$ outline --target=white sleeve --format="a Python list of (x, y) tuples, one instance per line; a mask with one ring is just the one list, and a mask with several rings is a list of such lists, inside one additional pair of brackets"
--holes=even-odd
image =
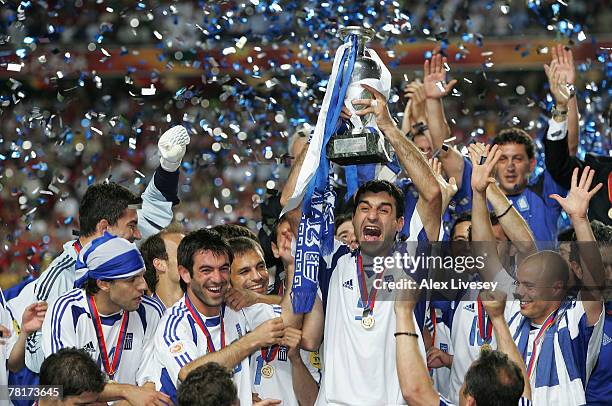
[[(179, 373), (182, 367), (198, 358), (199, 351), (193, 340), (191, 332), (187, 327), (186, 323), (178, 321), (172, 316), (167, 318), (163, 318), (157, 329), (155, 337), (155, 350), (154, 348), (156, 362), (159, 362), (167, 371), (176, 389), (177, 386)], [(159, 382), (156, 382), (156, 386), (159, 390)]]
[(6, 307), (6, 302), (3, 294), (0, 288), (0, 298), (2, 306), (0, 306), (0, 324), (1, 324), (8, 329), (10, 333), (10, 337), (4, 345), (2, 350), (5, 351), (6, 356), (5, 359), (8, 359), (11, 352), (14, 346), (18, 339), (18, 334), (14, 327), (14, 323), (13, 318), (10, 311)]
[(253, 331), (256, 328), (263, 323), (271, 319), (276, 317), (280, 317), (282, 310), (281, 305), (275, 305), (263, 304), (259, 303), (243, 309), (243, 313), (245, 318), (246, 324), (246, 328), (247, 332)]
[(154, 235), (170, 224), (173, 218), (173, 213), (172, 208), (173, 202), (167, 201), (163, 194), (159, 191), (155, 185), (154, 177), (152, 178), (141, 197), (143, 201), (142, 208), (138, 210), (138, 226), (142, 236), (142, 242), (150, 236)]
[(147, 321), (147, 331), (145, 332), (144, 343), (144, 352), (143, 357), (136, 374), (136, 381), (137, 385), (141, 386), (148, 382), (155, 382), (161, 374), (162, 366), (157, 363), (154, 355), (155, 349), (155, 337), (160, 320), (160, 316), (158, 312), (148, 312), (151, 316)]
[[(70, 309), (74, 301), (74, 296), (68, 295), (64, 295), (57, 300), (52, 307), (51, 311), (47, 311), (41, 331), (41, 350), (42, 360), (48, 356), (58, 351), (63, 348), (77, 347), (76, 334), (74, 326), (72, 312)], [(40, 367), (35, 372), (39, 373)]]
[(548, 122), (547, 139), (551, 141), (557, 141), (561, 140), (565, 138), (567, 134), (567, 127), (568, 121), (566, 120), (562, 122), (558, 122), (554, 119), (550, 118)]

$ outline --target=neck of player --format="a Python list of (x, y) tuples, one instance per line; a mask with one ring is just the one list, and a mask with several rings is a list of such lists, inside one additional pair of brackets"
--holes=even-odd
[(172, 307), (173, 304), (180, 300), (184, 293), (181, 288), (179, 283), (174, 283), (170, 280), (163, 277), (164, 274), (159, 274), (159, 281), (156, 287), (155, 292), (166, 308)]
[(189, 286), (187, 292), (192, 303), (195, 307), (197, 311), (206, 317), (212, 317), (219, 316), (221, 309), (221, 305), (215, 306), (211, 306), (200, 300), (197, 296), (192, 290)]
[(101, 290), (94, 295), (95, 304), (99, 314), (107, 316), (119, 312), (122, 308), (110, 299), (110, 295), (106, 292)]

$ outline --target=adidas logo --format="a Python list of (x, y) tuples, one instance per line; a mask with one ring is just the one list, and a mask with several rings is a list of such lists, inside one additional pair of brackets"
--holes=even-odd
[(348, 289), (353, 290), (353, 280), (351, 279), (347, 281), (346, 280), (343, 284), (343, 287)]
[(464, 309), (469, 311), (471, 312), (475, 312), (475, 308), (474, 303), (470, 303), (470, 304), (464, 306)]
[(90, 340), (83, 348), (84, 350), (90, 353), (94, 353), (95, 352), (95, 348), (92, 342)]
[(612, 338), (610, 337), (606, 334), (604, 334), (603, 337), (602, 342), (602, 346), (606, 346), (608, 344), (612, 342)]

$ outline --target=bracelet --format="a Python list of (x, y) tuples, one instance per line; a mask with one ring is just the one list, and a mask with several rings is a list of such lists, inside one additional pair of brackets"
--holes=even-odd
[(399, 335), (404, 335), (417, 338), (419, 337), (416, 333), (410, 332), (396, 332), (395, 334), (394, 332), (394, 337), (401, 336)]
[(497, 218), (498, 219), (499, 219), (508, 213), (513, 206), (513, 205), (511, 202), (509, 206), (501, 215), (496, 216)]

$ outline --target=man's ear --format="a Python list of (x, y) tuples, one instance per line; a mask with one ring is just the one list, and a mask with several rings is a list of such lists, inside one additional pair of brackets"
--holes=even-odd
[(404, 226), (404, 217), (402, 216), (396, 221), (398, 221), (398, 225), (396, 229), (397, 232), (400, 233)]
[(535, 158), (532, 158), (530, 161), (530, 174), (534, 172), (536, 166), (536, 162), (537, 163)]
[(108, 221), (109, 220), (103, 219), (96, 224), (96, 233), (99, 234), (103, 234), (105, 230), (106, 231), (107, 231), (110, 225)]
[(153, 263), (153, 265), (156, 271), (162, 272), (166, 273), (168, 270), (167, 263), (165, 260), (157, 258), (154, 258)]
[(188, 270), (188, 269), (183, 266), (179, 265), (178, 268), (179, 275), (182, 281), (186, 284), (190, 284), (191, 282), (191, 276)]
[(99, 287), (101, 291), (107, 292), (110, 290), (110, 286), (112, 282), (110, 281), (97, 280), (96, 282), (98, 287)]

